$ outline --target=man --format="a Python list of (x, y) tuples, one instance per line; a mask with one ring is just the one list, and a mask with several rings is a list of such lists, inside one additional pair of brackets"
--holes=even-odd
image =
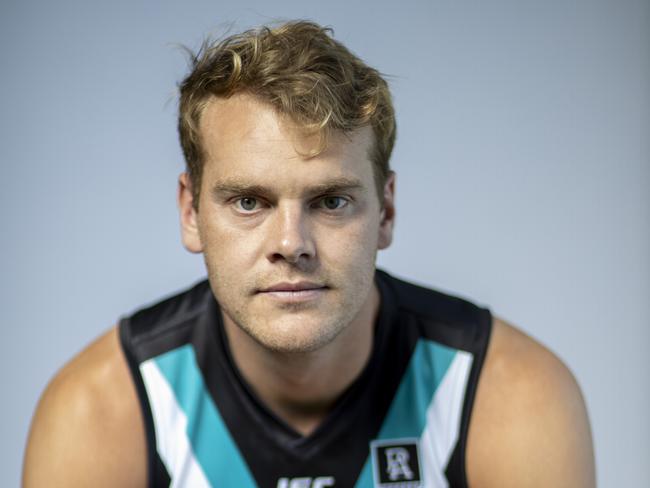
[(198, 486), (303, 488), (308, 487), (591, 487), (595, 485), (591, 435), (583, 400), (573, 376), (553, 354), (510, 325), (469, 302), (403, 282), (375, 268), (376, 251), (390, 246), (394, 220), (395, 176), (387, 166), (395, 137), (394, 114), (386, 82), (320, 27), (310, 22), (291, 22), (278, 27), (245, 32), (203, 49), (195, 59), (193, 70), (181, 85), (179, 130), (188, 170), (180, 176), (178, 196), (183, 242), (188, 251), (204, 254), (209, 280), (126, 318), (64, 367), (47, 388), (36, 411), (25, 457), (24, 486)]

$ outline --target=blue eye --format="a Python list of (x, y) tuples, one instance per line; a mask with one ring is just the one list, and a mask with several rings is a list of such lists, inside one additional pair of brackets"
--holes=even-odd
[(238, 207), (245, 211), (254, 211), (257, 206), (257, 201), (255, 198), (249, 197), (242, 197), (244, 198), (239, 198), (237, 201)]
[(342, 197), (336, 196), (326, 196), (321, 201), (321, 206), (322, 206), (329, 210), (336, 210), (344, 207), (348, 203), (347, 200)]

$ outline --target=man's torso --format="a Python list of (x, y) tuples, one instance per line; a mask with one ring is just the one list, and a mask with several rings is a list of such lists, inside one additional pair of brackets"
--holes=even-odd
[(465, 455), (470, 412), (491, 329), (491, 313), (464, 300), (405, 283), (378, 270), (377, 282), (382, 298), (372, 355), (362, 374), (342, 396), (323, 423), (308, 437), (299, 435), (263, 405), (235, 368), (222, 327), (219, 309), (207, 282), (134, 314), (120, 323), (120, 338), (137, 387), (147, 434), (150, 481), (153, 486), (166, 486), (172, 481), (179, 486), (220, 486), (290, 488), (337, 486), (350, 487), (419, 487), (466, 486)]

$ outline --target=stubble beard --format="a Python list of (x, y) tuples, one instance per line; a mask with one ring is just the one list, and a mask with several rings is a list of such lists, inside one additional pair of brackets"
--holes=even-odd
[[(263, 349), (278, 354), (285, 354), (297, 355), (311, 353), (329, 345), (357, 319), (369, 297), (372, 288), (374, 269), (370, 275), (346, 290), (334, 287), (325, 292), (330, 299), (317, 305), (299, 303), (261, 306), (257, 311), (251, 302), (267, 299), (263, 297), (244, 292), (242, 296), (228, 296), (234, 290), (253, 290), (254, 286), (238, 288), (222, 282), (216, 273), (209, 273), (213, 292), (220, 306), (223, 322), (228, 321), (242, 331)], [(340, 294), (338, 300), (330, 294)]]
[[(281, 310), (273, 309), (274, 317), (262, 316), (246, 313), (239, 309), (229, 310), (222, 307), (223, 320), (229, 320), (260, 346), (264, 349), (274, 353), (295, 355), (310, 353), (323, 348), (334, 341), (350, 324), (360, 310), (353, 310), (352, 303), (343, 303), (337, 308), (348, 313), (327, 312), (323, 309), (323, 303), (315, 311), (301, 304), (282, 305)], [(332, 289), (325, 293), (333, 293)]]
[[(310, 353), (323, 348), (330, 344), (358, 318), (370, 297), (374, 282), (376, 251), (370, 256), (366, 256), (355, 266), (356, 270), (348, 270), (339, 278), (324, 276), (314, 277), (314, 281), (325, 284), (328, 288), (321, 303), (300, 303), (264, 304), (259, 301), (268, 299), (257, 295), (258, 290), (270, 284), (267, 276), (244, 277), (231, 270), (223, 274), (218, 272), (221, 267), (204, 252), (204, 258), (213, 294), (219, 304), (223, 322), (228, 321), (242, 331), (262, 348), (275, 353), (290, 354), (299, 354)], [(292, 270), (297, 275), (312, 274), (314, 269), (300, 271)]]

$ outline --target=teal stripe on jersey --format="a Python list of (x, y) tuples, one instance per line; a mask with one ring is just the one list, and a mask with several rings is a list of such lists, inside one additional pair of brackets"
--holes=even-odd
[[(456, 350), (429, 340), (419, 339), (406, 371), (380, 430), (376, 440), (393, 439), (414, 437), (419, 439), (425, 427), (427, 409), (432, 401), (436, 390), (444, 377), (456, 354)], [(369, 488), (373, 487), (372, 462), (369, 456), (355, 485), (356, 488)]]
[(192, 345), (186, 345), (156, 357), (155, 362), (173, 390), (178, 403), (188, 418), (187, 434), (196, 458), (212, 486), (233, 486), (245, 488), (257, 486), (248, 468), (213, 402), (207, 390), (193, 350)]

